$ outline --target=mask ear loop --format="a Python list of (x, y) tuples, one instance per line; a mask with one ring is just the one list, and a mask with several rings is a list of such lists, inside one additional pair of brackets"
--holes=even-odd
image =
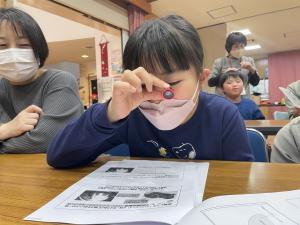
[(36, 59), (38, 66), (39, 68), (41, 64), (40, 62), (40, 58), (39, 57), (37, 58)]
[(196, 88), (192, 97), (191, 99), (192, 101), (197, 94), (197, 97), (195, 101), (195, 105), (196, 103), (197, 102), (199, 97), (199, 93), (197, 93), (198, 87), (199, 89), (200, 78), (198, 78), (196, 86)]

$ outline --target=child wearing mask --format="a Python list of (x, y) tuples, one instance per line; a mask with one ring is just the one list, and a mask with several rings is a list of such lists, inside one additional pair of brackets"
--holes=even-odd
[(73, 75), (59, 70), (46, 70), (42, 68), (48, 55), (48, 46), (41, 29), (31, 16), (20, 10), (13, 8), (7, 9), (0, 9), (0, 117), (0, 153), (35, 153), (46, 152), (49, 143), (58, 130), (71, 119), (81, 115), (83, 108), (79, 96), (77, 82)]
[(122, 143), (128, 143), (131, 156), (212, 160), (233, 160), (250, 161), (254, 159), (249, 146), (244, 123), (236, 107), (222, 97), (202, 92), (200, 83), (203, 63), (203, 49), (196, 29), (182, 17), (172, 15), (145, 22), (130, 36), (125, 48), (123, 58), (123, 65), (125, 70), (120, 80), (114, 83), (112, 97), (109, 101), (103, 104), (96, 104), (91, 107), (78, 119), (73, 121), (60, 131), (49, 146), (47, 158), (49, 165), (58, 168), (65, 168), (85, 165), (91, 162), (104, 152)]
[(223, 94), (222, 90), (218, 88), (219, 80), (222, 74), (231, 69), (239, 69), (243, 77), (244, 83), (245, 91), (244, 95), (249, 98), (251, 97), (250, 93), (250, 89), (248, 84), (255, 86), (259, 84), (260, 79), (258, 74), (256, 70), (255, 64), (253, 58), (244, 56), (244, 49), (247, 44), (247, 37), (240, 32), (231, 32), (226, 39), (225, 48), (228, 54), (227, 56), (216, 59), (213, 65), (211, 73), (208, 79), (208, 85), (211, 87), (216, 87), (216, 93), (220, 95), (224, 95)]
[(227, 99), (228, 99), (238, 107), (238, 109), (244, 120), (261, 120), (265, 119), (264, 115), (262, 113), (256, 103), (250, 99), (246, 98), (242, 98), (241, 94), (243, 90), (244, 84), (244, 79), (240, 72), (236, 71), (232, 70), (234, 71), (229, 71), (222, 75), (219, 81), (220, 83), (220, 87), (223, 91)]

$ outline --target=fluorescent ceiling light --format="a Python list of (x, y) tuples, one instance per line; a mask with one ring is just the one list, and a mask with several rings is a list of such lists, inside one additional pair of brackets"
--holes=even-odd
[(241, 29), (243, 30), (238, 30), (233, 32), (239, 32), (245, 35), (246, 37), (246, 35), (250, 35), (251, 33), (252, 32), (248, 29)]
[(261, 47), (261, 45), (257, 44), (255, 45), (253, 45), (245, 46), (245, 50), (251, 50), (260, 49)]
[(86, 55), (81, 55), (82, 58), (88, 58), (90, 56)]

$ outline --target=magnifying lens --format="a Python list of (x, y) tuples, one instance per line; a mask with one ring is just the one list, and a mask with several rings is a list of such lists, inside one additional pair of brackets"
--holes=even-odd
[(166, 99), (170, 99), (174, 98), (175, 94), (175, 90), (171, 88), (168, 88), (162, 91), (162, 97)]

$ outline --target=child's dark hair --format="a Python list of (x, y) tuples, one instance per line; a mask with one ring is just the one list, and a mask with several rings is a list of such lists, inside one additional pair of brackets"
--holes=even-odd
[(48, 46), (45, 38), (41, 29), (35, 20), (28, 14), (18, 9), (14, 8), (0, 8), (0, 24), (5, 21), (13, 28), (17, 36), (22, 36), (27, 37), (29, 41), (33, 50), (35, 57), (39, 63), (39, 67), (42, 67), (49, 53)]
[(229, 34), (226, 40), (225, 47), (226, 50), (229, 54), (231, 50), (233, 45), (236, 44), (243, 44), (245, 47), (247, 44), (247, 39), (245, 35), (240, 32), (233, 32)]
[(123, 68), (126, 69), (133, 70), (139, 67), (144, 67), (149, 72), (153, 74), (168, 74), (180, 70), (188, 70), (192, 65), (198, 74), (202, 73), (203, 59), (203, 48), (198, 33), (194, 27), (182, 17), (174, 15), (170, 15), (164, 17), (144, 22), (129, 38), (124, 51), (123, 58)]
[(225, 73), (220, 76), (219, 82), (218, 84), (220, 85), (217, 85), (221, 88), (223, 88), (224, 83), (230, 78), (232, 77), (235, 78), (239, 77), (243, 82), (244, 84), (244, 78), (240, 72), (241, 71), (229, 71)]

